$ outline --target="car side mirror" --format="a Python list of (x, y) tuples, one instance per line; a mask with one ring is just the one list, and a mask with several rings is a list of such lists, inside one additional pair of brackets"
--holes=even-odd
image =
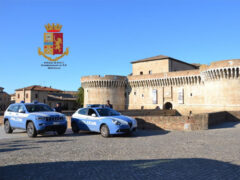
[(94, 113), (90, 116), (95, 117), (96, 117), (96, 113), (95, 115)]
[(19, 113), (25, 113), (25, 111), (23, 110), (19, 110)]

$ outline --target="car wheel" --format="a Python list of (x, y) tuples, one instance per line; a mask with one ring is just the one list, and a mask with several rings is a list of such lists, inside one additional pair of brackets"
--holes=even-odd
[(9, 133), (8, 134), (13, 132), (13, 129), (12, 129), (8, 120), (6, 120), (4, 124), (4, 127), (5, 133)]
[(27, 125), (27, 133), (29, 137), (36, 137), (37, 136), (37, 132), (33, 123), (34, 122), (29, 122)]
[(107, 125), (102, 125), (100, 131), (101, 135), (104, 137), (109, 137), (110, 135), (109, 129)]
[(73, 122), (72, 125), (72, 130), (74, 133), (78, 133), (79, 131), (79, 129), (76, 122)]
[(66, 131), (67, 128), (65, 127), (63, 128), (61, 128), (57, 129), (57, 134), (59, 135), (63, 135)]

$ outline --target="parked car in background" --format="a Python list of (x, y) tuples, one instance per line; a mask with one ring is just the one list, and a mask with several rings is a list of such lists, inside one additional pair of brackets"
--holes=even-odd
[(72, 116), (71, 120), (72, 130), (74, 133), (78, 133), (80, 129), (81, 130), (89, 131), (100, 132), (103, 137), (108, 137), (111, 135), (115, 134), (119, 134), (130, 133), (136, 130), (137, 126), (137, 121), (133, 118), (121, 115), (120, 113), (112, 109), (105, 107), (94, 107), (92, 108), (82, 108), (77, 110)]
[(32, 103), (26, 103), (22, 102), (22, 103), (11, 104), (7, 109), (4, 114), (4, 129), (6, 133), (11, 133), (16, 129), (22, 129), (26, 130), (29, 137), (36, 137), (37, 135), (38, 134), (43, 133), (47, 131), (56, 131), (58, 135), (61, 135), (65, 133), (67, 128), (67, 121), (65, 115), (64, 115), (60, 113), (56, 112), (48, 106), (48, 105), (36, 102)]
[(102, 107), (102, 108), (106, 106), (102, 104), (89, 104), (88, 103), (87, 108), (89, 108)]

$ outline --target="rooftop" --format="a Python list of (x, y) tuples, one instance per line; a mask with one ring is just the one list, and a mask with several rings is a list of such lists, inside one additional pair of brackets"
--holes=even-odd
[(70, 100), (75, 101), (77, 99), (75, 95), (71, 94), (61, 93), (51, 93), (49, 94), (48, 95), (48, 100)]
[(131, 64), (136, 63), (143, 62), (156, 60), (167, 59), (172, 58), (164, 55), (157, 55), (159, 56), (148, 57), (150, 58), (146, 58), (139, 60), (130, 62), (133, 63)]
[(52, 88), (51, 87), (47, 87), (43, 86), (45, 87), (38, 85), (32, 85), (34, 86), (23, 87), (25, 88), (16, 89), (16, 91), (28, 90), (43, 91), (48, 91), (57, 92), (61, 92), (61, 90)]
[(192, 66), (196, 68), (199, 67), (193, 64), (190, 64), (180, 60), (167, 56), (163, 55), (157, 55), (159, 56), (155, 56), (139, 60), (130, 62), (133, 63), (131, 64), (145, 62), (159, 60), (165, 59), (169, 59), (179, 62)]

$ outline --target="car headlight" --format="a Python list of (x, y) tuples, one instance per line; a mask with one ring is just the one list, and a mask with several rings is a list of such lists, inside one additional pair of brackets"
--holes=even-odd
[(38, 116), (37, 118), (36, 116), (36, 120), (45, 120), (46, 118), (42, 116)]
[(121, 123), (120, 122), (116, 120), (112, 120), (113, 123), (117, 125), (121, 125)]

